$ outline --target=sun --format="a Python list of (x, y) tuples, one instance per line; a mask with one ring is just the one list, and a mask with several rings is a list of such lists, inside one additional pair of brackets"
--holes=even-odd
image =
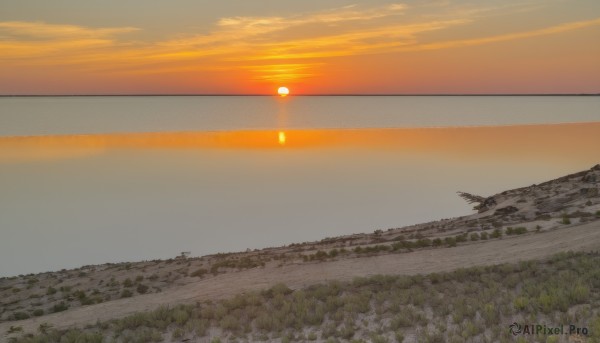
[(287, 96), (289, 93), (289, 89), (286, 87), (279, 87), (277, 93), (281, 96)]

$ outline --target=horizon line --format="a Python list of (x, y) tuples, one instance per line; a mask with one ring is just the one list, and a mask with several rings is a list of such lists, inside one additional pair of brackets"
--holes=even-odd
[[(287, 95), (288, 97), (317, 96), (600, 96), (600, 93), (382, 93), (378, 94), (352, 93), (326, 93), (314, 94), (309, 93), (305, 94), (295, 94)], [(233, 93), (229, 94), (217, 93), (175, 93), (171, 94), (159, 93), (126, 93), (122, 94), (0, 94), (0, 97), (113, 97), (119, 97), (136, 96), (140, 97), (161, 96), (251, 96), (267, 96), (280, 97), (280, 95), (274, 94), (237, 94)]]

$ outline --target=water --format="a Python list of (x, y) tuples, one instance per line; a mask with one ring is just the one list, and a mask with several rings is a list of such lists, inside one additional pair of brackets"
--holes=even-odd
[(472, 96), (373, 96), (269, 97), (226, 96), (218, 97), (207, 96), (195, 97), (123, 97), (28, 97), (0, 98), (0, 136), (18, 135), (67, 134), (134, 132), (252, 130), (261, 129), (368, 128), (388, 128), (511, 125), (580, 122), (591, 122), (600, 120), (600, 96)]
[(365, 232), (471, 213), (470, 207), (455, 195), (458, 190), (484, 195), (535, 183), (600, 164), (600, 104), (598, 97), (294, 97), (284, 99), (268, 97), (53, 97), (44, 98), (0, 98), (0, 276), (75, 267), (86, 264), (172, 257), (186, 250), (195, 255), (265, 247), (358, 232)]

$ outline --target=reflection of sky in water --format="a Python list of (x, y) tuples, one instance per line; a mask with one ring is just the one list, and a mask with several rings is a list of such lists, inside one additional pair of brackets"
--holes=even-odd
[(600, 123), (561, 125), (436, 129), (288, 130), (90, 135), (14, 137), (0, 137), (0, 225), (3, 234), (0, 243), (0, 262), (0, 274), (14, 274), (113, 261), (165, 258), (189, 250), (195, 255), (263, 247), (398, 226), (469, 213), (470, 209), (454, 192), (461, 190), (485, 195), (506, 189), (527, 185), (591, 167), (600, 161)]
[(562, 123), (569, 122), (592, 122), (600, 120), (600, 96), (434, 96), (353, 96), (257, 97), (240, 96), (158, 97), (50, 97), (22, 98), (0, 97), (0, 136), (26, 135), (182, 131), (220, 131), (336, 128), (387, 128), (508, 125)]

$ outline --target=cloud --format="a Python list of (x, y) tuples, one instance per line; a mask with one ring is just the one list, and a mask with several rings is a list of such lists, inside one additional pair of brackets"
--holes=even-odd
[(9, 22), (0, 22), (0, 49), (2, 53), (0, 60), (7, 59), (30, 59), (38, 57), (48, 57), (57, 54), (67, 55), (77, 51), (104, 48), (118, 44), (114, 36), (139, 30), (133, 27), (111, 28), (91, 28), (73, 25), (51, 24), (40, 22), (7, 21)]
[(499, 13), (512, 13), (531, 8), (531, 4), (496, 7), (453, 7), (449, 5), (431, 7), (394, 3), (373, 7), (353, 5), (307, 13), (284, 16), (234, 16), (217, 19), (208, 33), (182, 35), (160, 41), (143, 41), (125, 40), (123, 35), (141, 30), (133, 27), (95, 28), (38, 22), (22, 22), (16, 21), (0, 22), (0, 71), (5, 68), (64, 65), (76, 71), (128, 73), (167, 73), (206, 70), (220, 71), (236, 69), (247, 73), (252, 80), (265, 82), (292, 81), (318, 75), (325, 64), (333, 57), (399, 52), (457, 48), (555, 34), (600, 25), (600, 19), (572, 22), (521, 32), (506, 33), (469, 39), (425, 38), (425, 33), (434, 31), (443, 32), (453, 27), (480, 24), (489, 16)]
[(407, 47), (399, 50), (411, 51), (420, 50), (428, 50), (452, 48), (479, 45), (514, 40), (561, 33), (594, 26), (600, 26), (600, 18), (591, 20), (566, 23), (558, 25), (535, 30), (498, 35), (473, 39), (457, 40), (430, 43), (426, 44), (418, 44), (412, 47)]
[(251, 33), (259, 27), (261, 32), (270, 32), (276, 30), (280, 30), (291, 27), (315, 23), (336, 23), (358, 21), (365, 21), (402, 14), (407, 7), (405, 4), (392, 4), (390, 5), (368, 9), (360, 9), (355, 5), (347, 6), (340, 8), (312, 13), (287, 17), (237, 17), (223, 18), (218, 21), (218, 25), (224, 27), (235, 30), (250, 30)]
[(7, 22), (0, 22), (0, 31), (5, 35), (16, 37), (22, 36), (30, 37), (34, 39), (55, 39), (59, 40), (70, 39), (97, 38), (106, 38), (118, 34), (132, 32), (140, 29), (132, 27), (110, 28), (89, 28), (81, 26), (72, 25), (50, 24), (42, 22), (31, 22), (9, 21)]

